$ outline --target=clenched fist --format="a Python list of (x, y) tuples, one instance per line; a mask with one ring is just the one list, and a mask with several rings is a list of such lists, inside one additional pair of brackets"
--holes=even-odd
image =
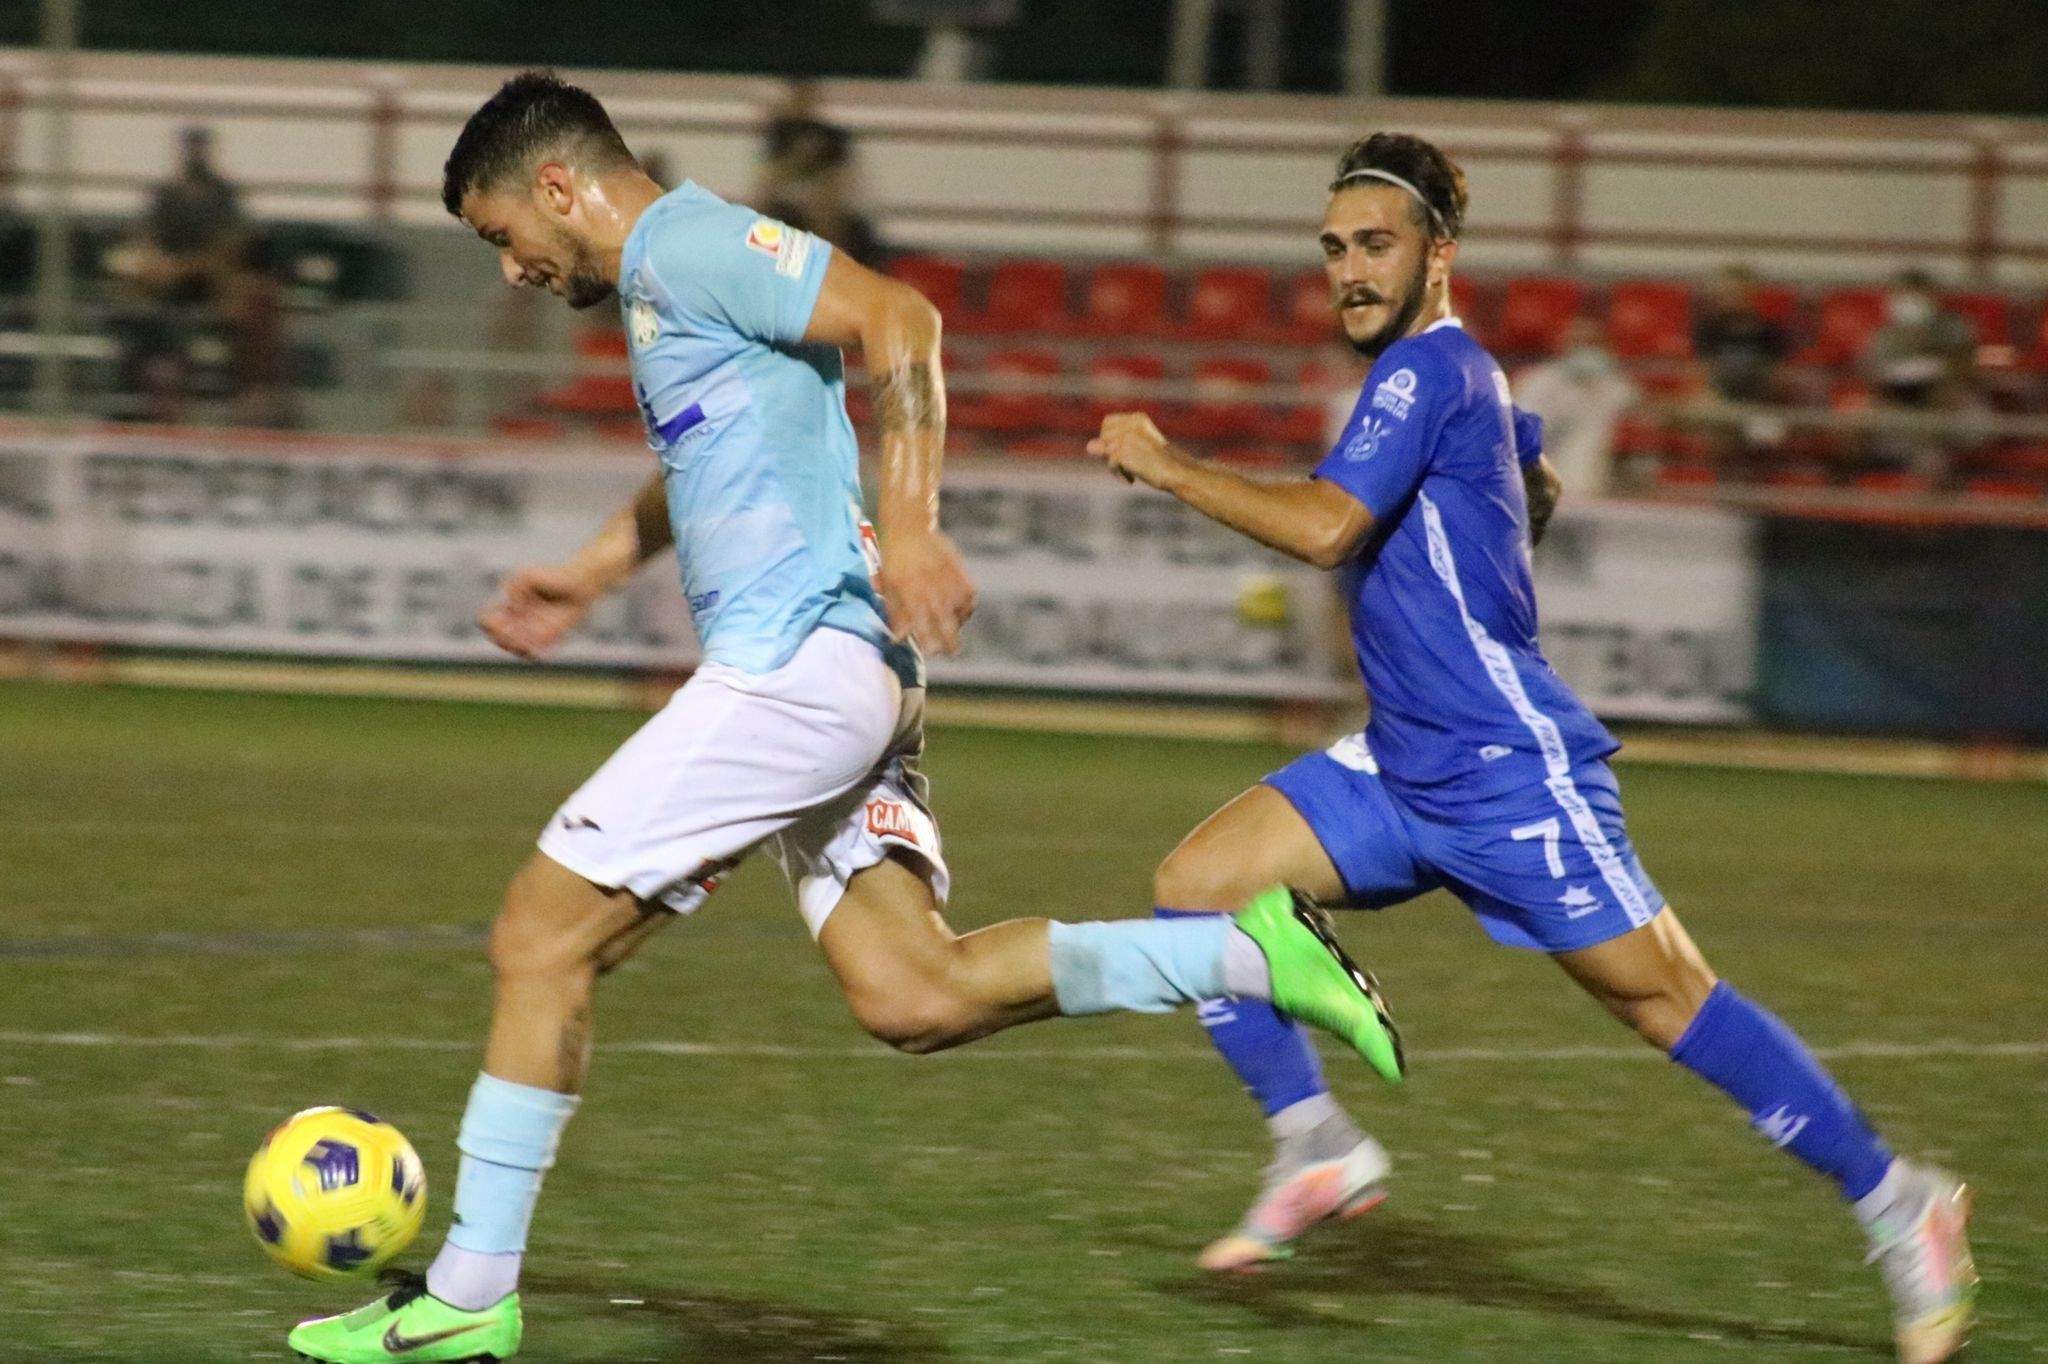
[(1086, 447), (1089, 454), (1102, 457), (1109, 468), (1126, 479), (1143, 482), (1154, 487), (1163, 487), (1166, 480), (1188, 457), (1170, 444), (1149, 416), (1140, 412), (1110, 413), (1104, 418), (1100, 432)]

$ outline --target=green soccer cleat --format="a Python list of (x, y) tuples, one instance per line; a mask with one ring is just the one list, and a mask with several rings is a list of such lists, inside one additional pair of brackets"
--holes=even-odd
[(453, 1361), (499, 1361), (515, 1355), (524, 1331), (518, 1293), (510, 1294), (489, 1308), (475, 1312), (460, 1310), (428, 1294), (423, 1280), (416, 1280), (365, 1306), (345, 1314), (302, 1322), (289, 1333), (287, 1345), (303, 1358), (335, 1364), (378, 1364), (385, 1361), (424, 1361), (441, 1364)]
[(1327, 915), (1306, 897), (1279, 885), (1256, 894), (1234, 918), (1236, 925), (1259, 946), (1266, 958), (1272, 981), (1272, 1005), (1281, 1012), (1329, 1032), (1347, 1042), (1387, 1081), (1398, 1084), (1406, 1073), (1400, 1039), (1373, 975), (1357, 966), (1336, 941)]

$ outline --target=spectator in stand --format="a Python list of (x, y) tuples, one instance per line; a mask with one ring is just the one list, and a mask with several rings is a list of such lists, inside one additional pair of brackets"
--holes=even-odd
[(125, 368), (145, 399), (144, 416), (171, 421), (180, 417), (188, 373), (188, 344), (194, 333), (214, 325), (226, 332), (229, 371), (238, 419), (257, 424), (285, 424), (287, 417), (280, 330), (281, 312), (276, 285), (253, 260), (251, 232), (236, 187), (214, 168), (211, 130), (196, 126), (182, 130), (179, 171), (156, 188), (139, 234), (114, 255), (111, 265), (126, 281), (141, 312), (125, 320)]
[(1863, 359), (1864, 369), (1881, 399), (1897, 406), (1939, 409), (1958, 407), (1966, 401), (1974, 385), (1975, 338), (1967, 320), (1941, 307), (1932, 278), (1923, 271), (1913, 268), (1898, 275), (1886, 301), (1887, 322), (1872, 335)]
[(1755, 302), (1756, 276), (1747, 266), (1732, 262), (1721, 269), (1702, 293), (1693, 330), (1693, 344), (1710, 391), (1726, 400), (1765, 403), (1783, 399), (1782, 364), (1790, 349), (1790, 339), (1782, 327), (1762, 315)]
[(809, 81), (793, 83), (788, 101), (771, 119), (766, 134), (759, 205), (763, 213), (821, 237), (862, 264), (879, 268), (884, 247), (872, 222), (856, 205), (853, 140), (850, 131), (823, 118), (818, 109), (816, 86)]
[[(1930, 412), (1959, 412), (1978, 403), (1974, 333), (1967, 320), (1941, 307), (1933, 280), (1924, 270), (1909, 269), (1898, 274), (1886, 300), (1887, 320), (1871, 337), (1861, 363), (1881, 406)], [(1879, 430), (1865, 452), (1877, 465), (1913, 471), (1935, 482), (1946, 478), (1955, 441), (1925, 430)]]
[(1514, 386), (1517, 403), (1544, 419), (1544, 451), (1556, 468), (1568, 492), (1575, 497), (1602, 497), (1613, 484), (1614, 435), (1621, 419), (1639, 396), (1638, 388), (1608, 348), (1602, 326), (1593, 318), (1579, 317), (1570, 324), (1560, 354), (1523, 370)]

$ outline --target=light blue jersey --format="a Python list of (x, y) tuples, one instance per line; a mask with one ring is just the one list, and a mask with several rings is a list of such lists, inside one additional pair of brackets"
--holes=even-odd
[(918, 685), (921, 668), (913, 648), (892, 644), (874, 581), (874, 536), (861, 514), (856, 440), (845, 409), (842, 359), (836, 347), (801, 343), (832, 255), (830, 245), (686, 182), (644, 211), (622, 249), (619, 293), (628, 337), (635, 394), (660, 459), (682, 579), (705, 660), (759, 675), (783, 666), (815, 629), (832, 627), (867, 640), (883, 651), (906, 685)]

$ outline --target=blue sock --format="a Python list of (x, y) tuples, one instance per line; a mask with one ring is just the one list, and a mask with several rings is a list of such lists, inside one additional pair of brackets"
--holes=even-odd
[(459, 1132), (458, 1147), (461, 1152), (449, 1243), (467, 1251), (491, 1254), (522, 1252), (545, 1172), (553, 1164), (560, 1137), (579, 1101), (577, 1097), (480, 1074), (472, 1089)]
[[(1222, 997), (1203, 1000), (1196, 1011), (1212, 1042), (1269, 1118), (1298, 1102), (1328, 1092), (1317, 1055), (1303, 1026), (1282, 1016), (1267, 1001), (1234, 997)], [(1205, 916), (1206, 912), (1156, 908), (1153, 914), (1163, 920)]]
[(1777, 1145), (1836, 1181), (1850, 1200), (1860, 1199), (1878, 1185), (1892, 1161), (1892, 1154), (1846, 1094), (1799, 1039), (1783, 1022), (1724, 983), (1718, 983), (1670, 1054), (1673, 1059), (1728, 1093), (1749, 1112), (1753, 1126)]
[[(1135, 919), (1076, 923), (1052, 922), (1049, 933), (1049, 962), (1056, 1001), (1062, 1013), (1071, 1016), (1117, 1011), (1167, 1012), (1181, 1006), (1232, 993), (1227, 965), (1232, 936), (1244, 937), (1227, 915), (1206, 915), (1196, 919), (1173, 921)], [(1260, 971), (1265, 967), (1257, 947), (1244, 940)]]

